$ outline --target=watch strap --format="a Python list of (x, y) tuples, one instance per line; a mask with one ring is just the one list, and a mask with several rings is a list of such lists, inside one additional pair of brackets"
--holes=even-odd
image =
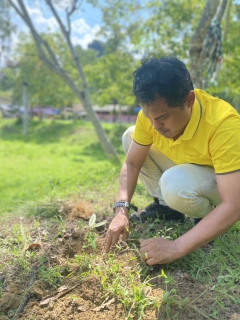
[(120, 202), (115, 202), (113, 208), (114, 212), (116, 208), (121, 207), (125, 207), (129, 209), (129, 210), (132, 209), (135, 211), (138, 211), (138, 208), (133, 204), (129, 202), (123, 201), (118, 201)]

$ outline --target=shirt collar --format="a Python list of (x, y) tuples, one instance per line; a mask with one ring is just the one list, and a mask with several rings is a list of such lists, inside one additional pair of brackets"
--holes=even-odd
[(192, 111), (190, 119), (186, 127), (182, 136), (182, 140), (189, 140), (194, 137), (200, 123), (200, 122), (202, 115), (202, 105), (199, 99), (196, 96), (194, 104), (192, 108)]

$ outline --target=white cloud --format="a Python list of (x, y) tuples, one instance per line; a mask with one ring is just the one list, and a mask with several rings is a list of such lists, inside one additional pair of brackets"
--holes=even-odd
[[(71, 27), (72, 35), (72, 40), (74, 45), (79, 44), (84, 48), (87, 48), (87, 46), (93, 39), (100, 38), (97, 34), (100, 29), (100, 25), (95, 24), (92, 28), (83, 18), (78, 18), (80, 19), (75, 19), (72, 23)], [(40, 8), (39, 3), (35, 2), (35, 6), (28, 6), (27, 9), (37, 31), (40, 32), (58, 32), (59, 28), (58, 24), (55, 18), (51, 16), (49, 10), (44, 12), (44, 8)], [(29, 29), (21, 19), (18, 15), (17, 17), (14, 11), (14, 22), (17, 26), (17, 33), (22, 32), (29, 33)], [(12, 44), (14, 45), (17, 41), (18, 37), (15, 33), (12, 38)]]
[(50, 17), (48, 18), (44, 17), (42, 12), (39, 8), (35, 8), (29, 7), (27, 9), (30, 16), (36, 28), (39, 32), (46, 31), (50, 30), (49, 31), (53, 32), (57, 31), (58, 27), (58, 25), (56, 20), (54, 17)]
[(81, 19), (78, 19), (72, 22), (72, 27), (73, 31), (74, 31), (80, 34), (84, 34), (90, 31), (91, 29), (89, 25), (88, 25), (84, 19), (80, 18)]
[(100, 31), (100, 27), (99, 25), (95, 25), (95, 26), (91, 28), (88, 24), (86, 24), (85, 20), (81, 19), (78, 20), (73, 22), (72, 27), (72, 40), (75, 45), (78, 44), (79, 44), (85, 49), (86, 49), (88, 44), (92, 42), (95, 39), (99, 39), (100, 37), (96, 34)]

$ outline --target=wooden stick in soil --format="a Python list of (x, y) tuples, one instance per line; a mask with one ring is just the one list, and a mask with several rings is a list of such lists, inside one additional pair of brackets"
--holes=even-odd
[(14, 320), (18, 319), (18, 317), (23, 311), (26, 305), (27, 304), (30, 297), (28, 291), (32, 286), (34, 282), (36, 272), (37, 268), (36, 264), (35, 266), (33, 266), (30, 277), (28, 283), (27, 289), (27, 293), (24, 298), (22, 302), (18, 308), (15, 315), (13, 319)]

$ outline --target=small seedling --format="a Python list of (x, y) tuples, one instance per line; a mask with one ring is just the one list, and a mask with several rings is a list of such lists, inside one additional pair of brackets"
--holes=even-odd
[(88, 227), (92, 229), (92, 228), (96, 228), (106, 224), (108, 222), (105, 220), (101, 222), (97, 223), (96, 222), (96, 215), (97, 214), (93, 213), (89, 220), (89, 225)]

